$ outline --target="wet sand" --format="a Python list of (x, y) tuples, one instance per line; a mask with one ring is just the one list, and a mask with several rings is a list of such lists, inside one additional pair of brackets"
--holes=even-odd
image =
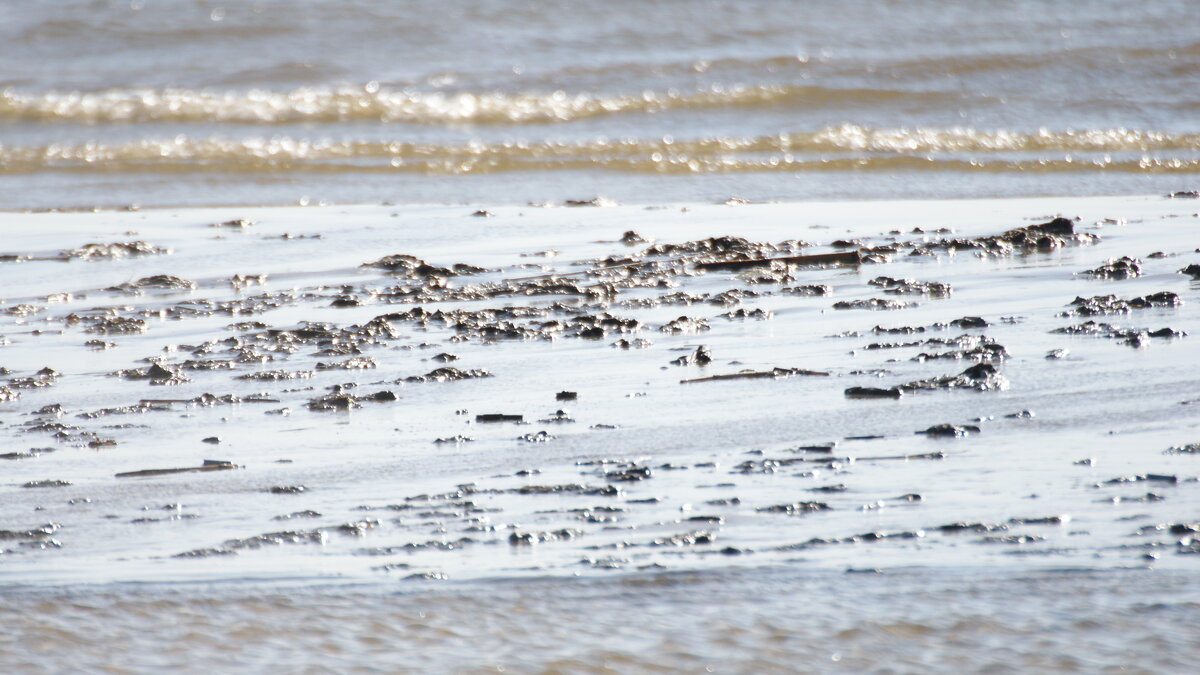
[[(426, 207), (378, 206), (6, 214), (11, 232), (3, 242), (0, 380), (0, 581), (21, 604), (82, 594), (84, 617), (133, 603), (123, 627), (172, 610), (129, 584), (193, 593), (217, 588), (207, 618), (291, 583), (305, 588), (296, 603), (317, 606), (351, 587), (380, 604), (397, 588), (412, 607), (482, 589), (491, 612), (503, 613), (512, 593), (545, 594), (534, 617), (495, 629), (508, 637), (538, 630), (573, 596), (645, 584), (673, 589), (652, 611), (668, 611), (735, 585), (723, 607), (766, 618), (753, 600), (781, 588), (790, 599), (815, 583), (830, 601), (865, 583), (890, 623), (915, 607), (929, 616), (991, 576), (1018, 594), (1041, 595), (1060, 584), (1102, 594), (1146, 586), (1145, 606), (1195, 575), (1200, 431), (1197, 361), (1196, 199), (1155, 197), (848, 203)], [(1107, 620), (1109, 607), (1065, 596), (1011, 612), (998, 655), (1021, 642), (1012, 626), (1061, 607), (1128, 646), (1127, 629)], [(559, 668), (652, 668), (588, 650), (606, 638), (598, 629)], [(735, 645), (713, 646), (716, 663), (785, 668), (787, 659), (815, 655), (786, 640), (784, 662), (759, 664)], [(28, 626), (30, 640), (6, 645), (5, 660), (68, 657), (34, 650), (44, 626)], [(619, 634), (620, 613), (647, 609), (625, 590), (599, 622)], [(979, 616), (1002, 603), (1002, 592), (961, 611)], [(1073, 665), (1025, 661), (1025, 667), (1092, 668), (1081, 652)], [(201, 631), (219, 641), (236, 634), (214, 624)], [(759, 622), (746, 634), (770, 642), (771, 628)], [(779, 598), (782, 616), (806, 605)], [(689, 626), (663, 620), (664, 636)], [(507, 657), (530, 668), (555, 663)], [(485, 667), (483, 657), (446, 666)], [(932, 583), (947, 595), (921, 596)]]

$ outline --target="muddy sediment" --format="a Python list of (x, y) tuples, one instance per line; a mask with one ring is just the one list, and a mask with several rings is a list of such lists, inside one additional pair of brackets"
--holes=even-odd
[[(1087, 344), (1096, 337), (1167, 350), (1195, 326), (1187, 269), (1165, 257), (1112, 257), (1101, 238), (1065, 217), (977, 236), (957, 236), (946, 228), (833, 238), (661, 237), (630, 231), (584, 245), (539, 249), (536, 261), (432, 254), (401, 246), (365, 255), (327, 281), (290, 278), (269, 265), (210, 275), (161, 263), (187, 257), (187, 248), (135, 242), (83, 245), (61, 255), (95, 261), (127, 258), (153, 268), (91, 287), (53, 289), (6, 303), (1, 327), (20, 350), (39, 343), (105, 360), (102, 370), (6, 359), (0, 389), (0, 432), (24, 441), (0, 457), (16, 468), (40, 463), (66, 470), (21, 470), (20, 493), (74, 500), (116, 494), (125, 486), (163, 486), (214, 505), (208, 490), (243, 506), (258, 498), (289, 502), (266, 513), (243, 507), (238, 528), (157, 549), (159, 558), (229, 560), (258, 555), (308, 556), (310, 551), (370, 550), (373, 574), (407, 569), (419, 581), (437, 580), (453, 569), (524, 569), (489, 559), (496, 551), (549, 556), (546, 569), (616, 570), (705, 564), (705, 560), (818, 554), (870, 546), (899, 554), (961, 535), (999, 549), (1052, 552), (1069, 535), (1021, 529), (1063, 527), (1069, 520), (1007, 514), (998, 500), (995, 518), (929, 527), (928, 510), (960, 463), (964, 485), (999, 443), (1067, 423), (1047, 404), (1021, 415), (1035, 378), (1030, 363), (1080, 377), (1075, 364), (1107, 358)], [(1047, 265), (1061, 248), (1097, 248), (1061, 282), (1136, 290), (1055, 301), (1012, 316), (995, 309), (1023, 292), (1000, 293), (975, 281), (1009, 257)], [(1088, 480), (1086, 503), (1165, 505), (1194, 486), (1193, 471), (1147, 463)], [(52, 529), (0, 522), (0, 545), (60, 541), (62, 546), (18, 547), (14, 556), (60, 555), (87, 538), (70, 516)], [(379, 489), (352, 509), (337, 501), (339, 485), (376, 484), (375, 476), (405, 486), (384, 500)], [(94, 476), (71, 469), (74, 452), (110, 454), (121, 464)], [(270, 227), (236, 219), (219, 223), (223, 245)], [(1197, 453), (1186, 438), (1157, 445), (1154, 456), (1182, 462)], [(155, 529), (172, 521), (113, 505), (117, 518)], [(879, 489), (885, 469), (904, 475), (902, 488)], [(1064, 472), (1098, 466), (1076, 464), (1082, 449), (1062, 462)], [(1181, 271), (1176, 285), (1137, 286)], [(1108, 322), (1107, 317), (1143, 317), (1134, 328)], [(310, 521), (306, 529), (278, 530), (283, 521)], [(784, 528), (783, 544), (763, 537), (770, 528)], [(1170, 533), (1188, 519), (1157, 518)], [(82, 382), (103, 391), (102, 396), (78, 396)], [(169, 430), (180, 422), (194, 431), (175, 439)], [(887, 523), (865, 525), (861, 514), (879, 514)], [(1139, 328), (1166, 317), (1173, 327)], [(203, 460), (217, 446), (225, 459)]]

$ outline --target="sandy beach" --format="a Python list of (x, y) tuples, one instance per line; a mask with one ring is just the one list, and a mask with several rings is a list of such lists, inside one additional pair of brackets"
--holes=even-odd
[[(830, 603), (852, 589), (879, 597), (878, 613), (894, 621), (911, 610), (970, 620), (992, 603), (969, 590), (988, 578), (1022, 596), (1057, 585), (1186, 614), (1186, 596), (1172, 595), (1194, 570), (1198, 416), (1191, 341), (1199, 330), (1194, 231), (1197, 200), (1156, 196), (1113, 198), (761, 204), (449, 206), (352, 206), (6, 214), (24, 234), (6, 239), (2, 324), (4, 474), (0, 579), (15, 610), (70, 596), (71, 618), (56, 609), (3, 644), (5, 662), (66, 668), (78, 658), (115, 658), (99, 640), (82, 655), (61, 652), (48, 631), (80, 631), (118, 603), (132, 607), (114, 637), (178, 608), (152, 589), (208, 597), (195, 630), (220, 644), (245, 630), (286, 633), (288, 611), (254, 613), (259, 602), (316, 608), (342, 597), (439, 612), (431, 649), (478, 634), (451, 626), (478, 612), (503, 617), (505, 635), (537, 634), (566, 614), (573, 596), (617, 597), (573, 647), (521, 655), (507, 639), (498, 655), (449, 653), (430, 662), (432, 670), (519, 665), (534, 669), (653, 669), (630, 644), (592, 658), (644, 586), (666, 589), (649, 612), (672, 612), (733, 585), (746, 593), (725, 601), (764, 620), (808, 608), (807, 586)], [(867, 638), (819, 621), (830, 642), (819, 650), (787, 640), (759, 664), (756, 649), (683, 650), (671, 669), (709, 663), (785, 671), (790, 658), (828, 657)], [(1137, 634), (1068, 592), (1056, 601), (1130, 650)], [(306, 639), (377, 618), (347, 615), (339, 602)], [(1048, 608), (1008, 607), (993, 630), (1010, 631)], [(971, 602), (953, 611), (922, 595), (928, 585)], [(202, 642), (143, 665), (170, 666), (207, 649)], [(1016, 663), (1041, 667), (1039, 649), (1019, 650)], [(531, 614), (522, 620), (504, 609), (519, 596)], [(226, 612), (251, 613), (233, 625), (215, 620)], [(346, 659), (344, 644), (317, 659)], [(480, 607), (460, 600), (486, 588)], [(747, 639), (772, 641), (755, 623)], [(921, 667), (914, 651), (899, 669)], [(854, 611), (838, 621), (869, 621)], [(752, 598), (770, 594), (770, 611)]]

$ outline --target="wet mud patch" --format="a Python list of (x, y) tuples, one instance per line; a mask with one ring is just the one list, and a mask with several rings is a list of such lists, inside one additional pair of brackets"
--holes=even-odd
[[(1143, 509), (1154, 517), (1132, 523), (1189, 524), (1191, 515), (1168, 512), (1190, 486), (1186, 437), (1149, 444), (1156, 463), (1136, 464), (1115, 449), (1122, 437), (1164, 424), (1142, 408), (1086, 425), (1067, 395), (1049, 405), (1043, 364), (1086, 399), (1106, 372), (1137, 369), (1144, 382), (1186, 399), (1155, 359), (1194, 327), (1194, 291), (1176, 258), (1127, 258), (1074, 221), (1060, 218), (980, 236), (960, 236), (940, 227), (840, 234), (832, 241), (804, 223), (775, 237), (736, 231), (704, 238), (641, 221), (586, 235), (530, 235), (471, 257), (446, 244), (427, 248), (397, 229), (395, 248), (355, 249), (310, 278), (268, 258), (206, 272), (188, 247), (146, 231), (147, 239), (172, 245), (171, 259), (113, 249), (79, 258), (124, 258), (134, 272), (80, 290), (48, 287), (6, 303), (0, 329), (14, 340), (0, 351), (10, 368), (0, 385), (0, 432), (23, 440), (0, 457), (16, 470), (10, 486), (70, 479), (64, 490), (14, 490), (48, 504), (46, 518), (64, 522), (62, 556), (107, 546), (78, 527), (108, 508), (119, 522), (149, 533), (170, 517), (62, 501), (85, 489), (101, 503), (124, 490), (179, 489), (182, 503), (204, 501), (208, 536), (195, 541), (168, 534), (145, 555), (228, 558), (231, 571), (245, 553), (303, 568), (327, 563), (370, 576), (453, 578), (785, 563), (796, 550), (816, 564), (859, 569), (869, 547), (878, 561), (995, 559), (1019, 551), (1064, 563), (1105, 551), (1107, 523)], [(1073, 342), (1070, 357), (1045, 362), (1052, 335), (1101, 337), (1163, 347), (1134, 353)], [(1073, 534), (1022, 516), (1026, 503), (1082, 513), (1091, 534)], [(249, 224), (222, 226), (221, 247), (283, 247), (265, 219), (253, 238), (233, 236)], [(1064, 308), (1079, 286), (1125, 279), (1133, 293), (1084, 297)], [(903, 325), (866, 327), (861, 313), (831, 309), (903, 309)], [(1155, 316), (1171, 311), (1171, 329), (1121, 327), (1105, 316)], [(1125, 251), (1175, 250), (1131, 230), (1119, 243)], [(0, 524), (13, 543), (42, 541), (23, 520)], [(1008, 464), (1054, 468), (1043, 485), (1031, 486)], [(314, 263), (339, 254), (330, 237), (305, 243)], [(929, 508), (948, 509), (961, 524), (930, 527)], [(985, 483), (1001, 497), (984, 504), (971, 499)], [(498, 210), (486, 223), (503, 237), (508, 217)], [(1113, 565), (1136, 561), (1140, 552), (1111, 552)], [(343, 496), (359, 489), (369, 496), (348, 507)], [(103, 424), (121, 415), (136, 415), (138, 424)], [(1037, 408), (1036, 421), (1011, 411)], [(197, 463), (218, 447), (223, 459)], [(81, 366), (75, 351), (103, 366)], [(935, 394), (965, 389), (989, 396)], [(158, 396), (143, 387), (170, 383)]]

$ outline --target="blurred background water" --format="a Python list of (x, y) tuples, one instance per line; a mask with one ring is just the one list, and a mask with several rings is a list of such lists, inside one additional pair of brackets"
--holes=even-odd
[(263, 204), (310, 202), (517, 202), (601, 195), (628, 201), (714, 200), (736, 195), (752, 199), (947, 197), (1059, 194), (1128, 194), (1196, 188), (1200, 165), (1200, 32), (1187, 0), (957, 3), (943, 0), (898, 1), (726, 2), (670, 0), (588, 3), (509, 0), (440, 3), (294, 0), (65, 0), (0, 4), (0, 209), (102, 205)]

